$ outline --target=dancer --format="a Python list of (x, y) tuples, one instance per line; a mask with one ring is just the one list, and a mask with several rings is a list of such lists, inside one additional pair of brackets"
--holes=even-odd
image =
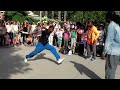
[(48, 42), (48, 38), (50, 34), (50, 32), (51, 34), (54, 29), (54, 26), (50, 26), (49, 29), (45, 29), (47, 30), (42, 31), (42, 35), (43, 36), (39, 37), (39, 41), (34, 51), (32, 52), (28, 55), (27, 54), (24, 60), (26, 63), (28, 59), (31, 58), (45, 49), (50, 50), (56, 58), (58, 64), (62, 63), (64, 60), (64, 58), (60, 58), (60, 57), (55, 48), (48, 43), (49, 41)]

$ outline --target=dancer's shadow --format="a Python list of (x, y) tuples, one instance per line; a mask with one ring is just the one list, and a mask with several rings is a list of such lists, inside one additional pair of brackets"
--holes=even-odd
[(77, 63), (73, 61), (69, 61), (74, 64), (75, 68), (81, 73), (79, 74), (83, 74), (83, 73), (89, 77), (89, 78), (94, 79), (102, 79), (92, 71), (85, 66), (81, 64)]
[(55, 63), (56, 65), (57, 63), (55, 60), (45, 57), (46, 54), (45, 53), (41, 53), (38, 55), (33, 59), (31, 60), (36, 60), (34, 61), (41, 59), (45, 59)]

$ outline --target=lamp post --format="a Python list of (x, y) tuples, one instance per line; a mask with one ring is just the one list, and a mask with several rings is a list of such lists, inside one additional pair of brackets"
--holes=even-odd
[(64, 22), (66, 22), (67, 11), (64, 11)]
[(42, 20), (42, 11), (40, 11), (40, 23)]
[(61, 20), (61, 11), (58, 11), (58, 18), (60, 22)]

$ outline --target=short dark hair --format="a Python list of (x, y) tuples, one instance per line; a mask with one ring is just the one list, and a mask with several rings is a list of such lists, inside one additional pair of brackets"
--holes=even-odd
[(94, 21), (92, 20), (88, 20), (88, 25), (90, 23), (94, 24)]
[(116, 14), (114, 11), (108, 11), (106, 14), (106, 18), (110, 18), (109, 19), (114, 21)]
[(120, 16), (118, 15), (116, 15), (114, 19), (114, 23), (115, 22), (120, 25)]

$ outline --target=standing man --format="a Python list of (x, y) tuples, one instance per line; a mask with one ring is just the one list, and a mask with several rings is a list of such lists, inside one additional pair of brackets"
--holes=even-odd
[(88, 24), (89, 29), (88, 30), (86, 33), (87, 33), (87, 49), (88, 55), (87, 56), (87, 60), (90, 60), (95, 61), (96, 59), (96, 46), (97, 40), (99, 36), (99, 33), (97, 29), (93, 24), (93, 21), (89, 21)]
[(28, 55), (27, 54), (24, 61), (27, 62), (28, 59), (33, 57), (34, 56), (38, 53), (39, 53), (45, 49), (50, 50), (56, 58), (58, 64), (62, 63), (64, 61), (64, 57), (62, 60), (60, 57), (55, 48), (48, 43), (48, 38), (51, 32), (52, 33), (54, 29), (54, 26), (50, 26), (49, 29), (47, 29), (43, 31), (42, 30), (42, 35), (39, 39), (39, 41), (37, 45), (35, 50)]
[(120, 24), (119, 26), (120, 22), (120, 17), (116, 15), (115, 16), (115, 12), (107, 12), (106, 16), (106, 20), (109, 24), (107, 30), (107, 35), (105, 43), (104, 52), (107, 56), (106, 58), (105, 73), (105, 79), (114, 79), (115, 77), (115, 72), (117, 68), (118, 64), (120, 64)]

